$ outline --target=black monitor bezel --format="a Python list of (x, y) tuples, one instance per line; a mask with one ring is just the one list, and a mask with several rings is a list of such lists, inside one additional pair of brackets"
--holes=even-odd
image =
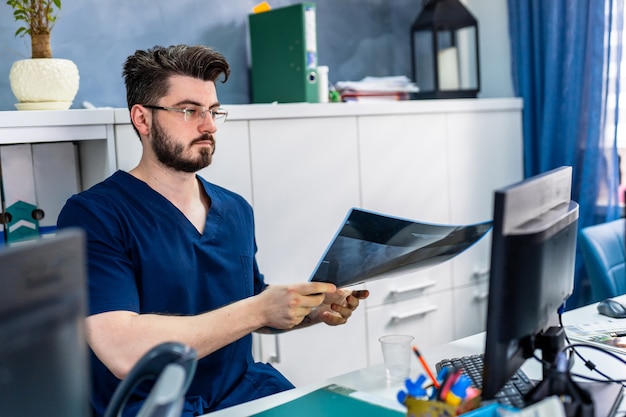
[[(494, 196), (494, 224), (492, 238), (490, 275), (482, 394), (484, 399), (492, 399), (510, 378), (537, 349), (536, 340), (545, 330), (558, 324), (559, 310), (573, 291), (578, 221), (578, 204), (568, 198), (571, 194), (571, 167), (562, 167), (495, 191)], [(519, 213), (513, 214), (524, 221), (513, 228), (505, 223), (515, 210), (525, 210), (534, 211), (537, 204), (545, 206), (539, 212), (532, 213), (526, 221)], [(534, 205), (535, 194), (524, 196), (525, 192), (534, 193), (545, 188), (555, 187), (555, 192), (546, 194), (555, 201), (551, 203), (539, 198)], [(559, 252), (559, 262), (545, 258), (555, 256), (554, 251)], [(512, 204), (511, 199), (521, 199), (523, 204)], [(556, 274), (562, 279), (547, 278)], [(558, 187), (550, 183), (559, 182)], [(542, 221), (535, 220), (543, 216)]]
[(4, 378), (0, 378), (0, 415), (61, 415), (69, 417), (83, 417), (91, 413), (89, 402), (89, 373), (88, 352), (84, 331), (84, 321), (87, 303), (85, 237), (82, 231), (76, 229), (60, 231), (56, 236), (27, 241), (0, 250), (0, 274), (4, 288), (0, 295), (0, 357), (0, 370)]

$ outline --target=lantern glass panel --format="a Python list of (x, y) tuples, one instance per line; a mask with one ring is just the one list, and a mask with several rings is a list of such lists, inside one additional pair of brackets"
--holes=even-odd
[(479, 84), (478, 79), (479, 74), (477, 73), (478, 65), (478, 55), (477, 57), (478, 45), (476, 44), (477, 36), (477, 28), (474, 26), (463, 28), (458, 30), (456, 35), (458, 51), (459, 51), (459, 75), (460, 89), (465, 90), (471, 90), (478, 89)]
[(459, 51), (457, 44), (455, 31), (438, 31), (437, 38), (437, 48), (438, 76), (439, 90), (443, 91), (450, 90), (460, 90)]
[(432, 91), (436, 90), (434, 71), (435, 66), (433, 50), (433, 32), (427, 30), (413, 32), (413, 54), (415, 73), (414, 75), (416, 84), (419, 87), (420, 91)]

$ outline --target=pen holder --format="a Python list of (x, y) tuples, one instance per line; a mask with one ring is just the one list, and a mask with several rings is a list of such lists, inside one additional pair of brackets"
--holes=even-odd
[(474, 401), (475, 408), (460, 409), (444, 402), (418, 399), (411, 397), (407, 397), (404, 404), (407, 408), (406, 417), (451, 417), (455, 416), (470, 417), (497, 417), (501, 416), (503, 411), (513, 412), (518, 410), (514, 408), (504, 406), (494, 403), (479, 408), (480, 401)]
[(404, 404), (407, 408), (406, 416), (409, 417), (451, 417), (457, 415), (457, 407), (448, 404), (444, 402), (436, 401), (431, 401), (413, 398), (414, 397), (407, 397)]

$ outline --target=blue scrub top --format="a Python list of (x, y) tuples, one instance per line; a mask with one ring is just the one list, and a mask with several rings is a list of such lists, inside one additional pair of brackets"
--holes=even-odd
[[(58, 217), (58, 228), (81, 227), (87, 233), (89, 309), (89, 315), (118, 310), (175, 315), (193, 315), (212, 310), (259, 293), (265, 286), (263, 277), (259, 272), (255, 257), (256, 249), (252, 208), (241, 196), (197, 177), (210, 197), (211, 206), (202, 235), (176, 207), (142, 181), (123, 171), (118, 171), (103, 182), (69, 199)], [(198, 415), (294, 387), (281, 374), (268, 364), (254, 363), (251, 352), (252, 337), (248, 335), (199, 360), (195, 376), (186, 396), (185, 415)], [(119, 382), (92, 352), (92, 403), (98, 415), (102, 415)], [(128, 403), (141, 401), (143, 394), (137, 393)], [(138, 409), (141, 404), (136, 402), (131, 408)]]

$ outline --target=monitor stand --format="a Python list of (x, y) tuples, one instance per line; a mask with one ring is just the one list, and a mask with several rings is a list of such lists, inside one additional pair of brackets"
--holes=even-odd
[(527, 404), (532, 404), (552, 395), (557, 395), (562, 399), (567, 417), (609, 417), (614, 415), (621, 401), (623, 388), (621, 384), (589, 381), (574, 381), (571, 377), (569, 370), (573, 362), (573, 357), (569, 358), (561, 351), (565, 344), (565, 330), (560, 327), (552, 327), (537, 338), (537, 347), (541, 349), (543, 362), (543, 380), (532, 390), (525, 397)]

